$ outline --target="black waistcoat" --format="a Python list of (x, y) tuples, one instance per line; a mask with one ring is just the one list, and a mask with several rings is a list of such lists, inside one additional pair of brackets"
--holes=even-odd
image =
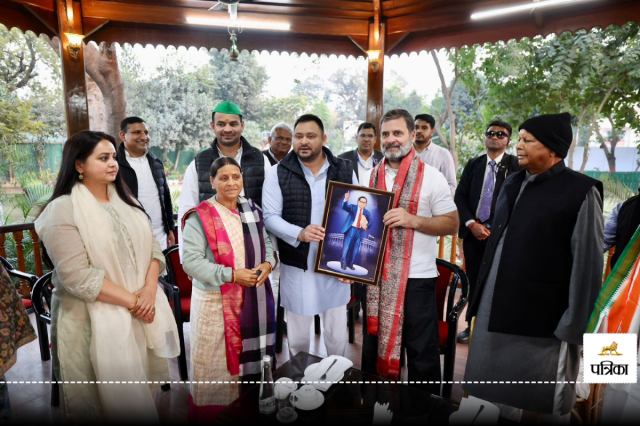
[(616, 233), (616, 248), (615, 252), (611, 258), (611, 267), (613, 268), (624, 250), (632, 238), (640, 224), (640, 204), (638, 201), (639, 198), (637, 194), (636, 196), (629, 198), (621, 207), (618, 214)]
[(489, 331), (535, 337), (552, 337), (560, 319), (568, 306), (570, 277), (573, 263), (571, 245), (571, 239), (580, 209), (589, 191), (596, 186), (602, 196), (602, 183), (567, 168), (564, 162), (560, 162), (528, 184), (515, 204), (527, 171), (523, 170), (506, 179), (497, 202), (494, 223), (478, 277), (478, 284), (472, 302), (472, 315), (476, 314), (487, 276), (495, 254), (496, 246), (508, 225), (508, 231), (504, 240), (490, 313)]
[[(244, 196), (250, 199), (256, 204), (261, 207), (262, 193), (262, 189), (265, 177), (264, 166), (264, 154), (257, 148), (251, 146), (245, 138), (241, 137), (242, 148), (241, 167), (244, 184)], [(212, 163), (220, 157), (217, 146), (217, 139), (212, 143), (212, 147), (198, 154), (195, 159), (195, 163), (198, 177), (199, 192), (200, 202), (208, 199), (215, 195), (215, 190), (211, 187), (210, 178), (210, 168)]]
[[(279, 162), (277, 171), (279, 184), (284, 202), (283, 203), (282, 217), (285, 221), (305, 229), (311, 222), (312, 197), (310, 188), (305, 178), (302, 167), (295, 152), (291, 151), (284, 159)], [(310, 243), (302, 242), (295, 248), (279, 238), (278, 245), (280, 253), (280, 261), (284, 264), (307, 270), (307, 260)], [(330, 181), (334, 181), (351, 184), (353, 177), (353, 167), (351, 162), (333, 156), (330, 150), (323, 147), (323, 151), (330, 165), (327, 172), (326, 187)]]

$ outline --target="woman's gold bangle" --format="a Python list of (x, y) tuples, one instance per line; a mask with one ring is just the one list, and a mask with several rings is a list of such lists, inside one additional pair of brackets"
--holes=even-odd
[(136, 298), (136, 302), (133, 308), (127, 310), (131, 313), (138, 307), (140, 298), (139, 294), (135, 294)]

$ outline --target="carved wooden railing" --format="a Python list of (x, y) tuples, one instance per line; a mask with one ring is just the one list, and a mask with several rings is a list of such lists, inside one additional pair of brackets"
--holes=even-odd
[[(41, 245), (33, 223), (20, 224), (0, 226), (0, 256), (7, 258), (7, 251), (5, 246), (7, 239), (7, 234), (11, 234), (15, 242), (17, 263), (14, 267), (20, 271), (34, 273), (40, 278), (43, 274), (43, 267), (41, 253)], [(24, 239), (26, 231), (30, 235), (33, 245), (33, 252), (35, 267), (35, 271), (27, 271), (26, 265)], [(24, 296), (30, 296), (30, 288), (24, 280), (21, 280), (21, 284), (18, 292)]]
[[(449, 262), (453, 264), (457, 264), (457, 255), (458, 239), (457, 235), (453, 235), (452, 239), (449, 256)], [(445, 256), (445, 241), (446, 237), (441, 236), (439, 239), (439, 243), (438, 258), (446, 260), (444, 256)]]

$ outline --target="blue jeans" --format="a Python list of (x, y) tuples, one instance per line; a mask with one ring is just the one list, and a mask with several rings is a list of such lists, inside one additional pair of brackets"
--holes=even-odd
[(344, 235), (342, 256), (340, 261), (342, 266), (352, 266), (359, 250), (361, 239), (361, 229), (355, 228), (352, 225)]

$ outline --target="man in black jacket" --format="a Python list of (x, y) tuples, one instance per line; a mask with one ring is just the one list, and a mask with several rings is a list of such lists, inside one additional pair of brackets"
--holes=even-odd
[(150, 140), (149, 131), (144, 120), (138, 117), (127, 117), (121, 123), (121, 130), (119, 135), (122, 142), (118, 148), (117, 158), (122, 178), (140, 202), (151, 219), (152, 228), (155, 236), (163, 250), (175, 244), (173, 211), (169, 186), (166, 178), (162, 161), (148, 150)]
[[(469, 295), (473, 294), (480, 266), (485, 250), (494, 214), (496, 200), (501, 187), (506, 177), (520, 169), (517, 157), (505, 153), (510, 141), (512, 129), (508, 123), (496, 119), (487, 127), (485, 142), (487, 153), (470, 160), (465, 167), (455, 194), (454, 202), (457, 206), (460, 219), (459, 237), (463, 240), (463, 245), (466, 267), (466, 272), (470, 283)], [(457, 339), (458, 343), (469, 343), (469, 325), (466, 330), (459, 334)], [(467, 323), (471, 319), (467, 314)]]
[[(338, 157), (351, 161), (356, 176), (359, 180), (363, 173), (369, 171), (374, 168), (383, 157), (382, 151), (374, 150), (376, 135), (376, 128), (373, 123), (363, 122), (358, 128), (356, 138), (357, 148), (353, 150), (342, 153)], [(368, 182), (358, 182), (363, 186), (368, 186)]]
[(324, 146), (327, 139), (321, 119), (314, 115), (306, 114), (298, 118), (294, 126), (293, 150), (268, 173), (263, 188), (263, 205), (265, 228), (277, 237), (280, 254), (280, 304), (286, 310), (289, 347), (291, 358), (299, 352), (310, 352), (311, 326), (315, 315), (320, 315), (324, 330), (323, 337), (328, 355), (345, 356), (347, 338), (346, 306), (350, 299), (350, 287), (340, 282), (335, 278), (313, 272), (319, 242), (325, 238), (325, 230), (321, 227), (324, 211), (328, 182), (333, 181), (351, 184), (357, 181), (350, 162), (333, 156), (330, 150)]
[(277, 164), (291, 151), (293, 129), (286, 122), (280, 122), (272, 127), (268, 141), (269, 146), (263, 153), (272, 166)]
[[(236, 104), (229, 102), (220, 102), (212, 112), (212, 119), (210, 126), (215, 136), (210, 148), (200, 152), (190, 164), (185, 173), (179, 204), (178, 219), (180, 223), (185, 213), (202, 202), (212, 197), (215, 193), (210, 182), (210, 168), (213, 161), (223, 156), (234, 158), (241, 167), (244, 185), (240, 195), (253, 201), (258, 206), (262, 206), (262, 187), (267, 172), (271, 167), (269, 160), (265, 157), (261, 150), (251, 145), (242, 135), (245, 126), (241, 110)], [(178, 231), (180, 250), (180, 255), (182, 258), (182, 231), (180, 225)]]

